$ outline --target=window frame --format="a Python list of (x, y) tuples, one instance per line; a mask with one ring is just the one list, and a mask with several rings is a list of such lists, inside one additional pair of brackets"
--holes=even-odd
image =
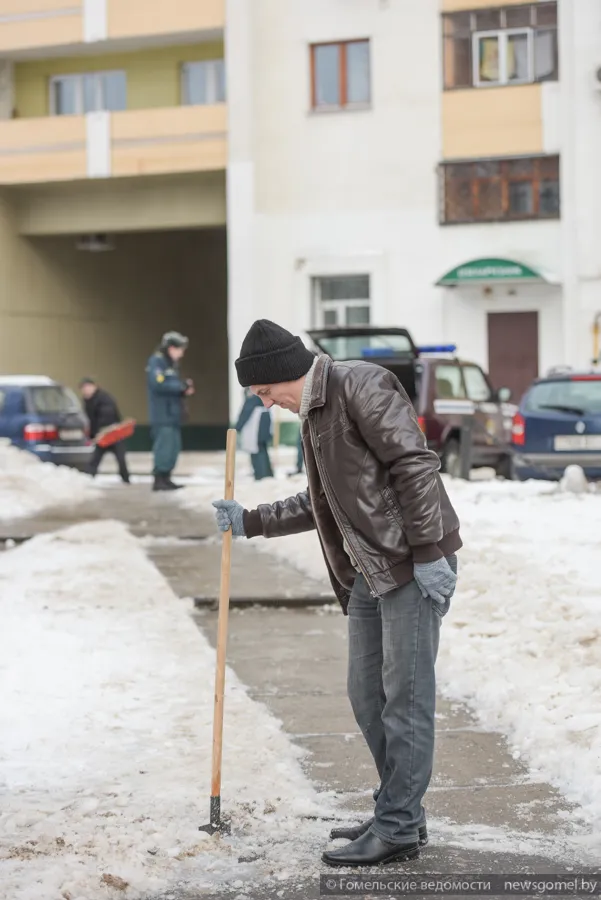
[[(440, 202), (439, 209), (439, 224), (443, 226), (498, 223), (521, 221), (543, 221), (561, 219), (561, 181), (560, 158), (558, 154), (445, 161), (440, 164), (439, 169)], [(470, 218), (448, 219), (448, 211), (449, 172), (455, 167), (471, 167), (470, 175), (456, 176), (457, 180), (470, 181)], [(533, 186), (533, 212), (521, 214), (511, 211), (509, 207), (509, 185), (518, 182), (526, 182)], [(502, 215), (498, 216), (484, 217), (480, 215), (480, 185), (485, 182), (499, 184), (501, 189), (501, 203)], [(558, 213), (542, 215), (540, 209), (541, 185), (545, 182), (557, 180), (559, 191)], [(495, 175), (477, 175), (475, 167), (495, 162), (499, 167), (499, 173)], [(511, 164), (519, 161), (530, 162), (532, 167), (530, 173), (511, 172)], [(554, 161), (557, 178), (551, 177), (550, 171), (545, 171), (545, 162)]]
[[(227, 102), (227, 90), (225, 66), (225, 59), (222, 57), (203, 60), (189, 60), (181, 64), (180, 71), (180, 105), (185, 106), (207, 106), (220, 105)], [(187, 74), (191, 67), (202, 65), (210, 67), (211, 75), (211, 86), (213, 90), (214, 98), (206, 103), (198, 104), (191, 103), (188, 98), (188, 93)], [(217, 72), (217, 65), (220, 65), (223, 71), (223, 99), (218, 99), (219, 78)]]
[[(476, 404), (481, 403), (487, 403), (496, 402), (494, 390), (487, 375), (481, 367), (475, 363), (465, 363), (461, 362), (462, 375), (466, 396), (466, 398)], [(478, 371), (487, 387), (489, 393), (487, 398), (479, 400), (477, 400), (470, 396), (470, 391), (468, 381), (466, 374), (466, 369), (472, 369)]]
[[(457, 401), (463, 401), (468, 399), (467, 394), (467, 388), (463, 374), (462, 366), (458, 360), (437, 360), (434, 366), (433, 379), (434, 400), (439, 400), (452, 402)], [(459, 383), (463, 390), (463, 397), (440, 397), (438, 389), (438, 375), (439, 369), (450, 369), (457, 371)]]
[[(87, 71), (53, 75), (49, 81), (49, 110), (51, 116), (82, 116), (87, 114), (84, 110), (84, 77), (93, 76), (96, 82), (95, 91), (95, 98), (102, 104), (104, 98), (103, 83), (102, 79), (108, 75), (123, 75), (125, 80), (125, 111), (127, 107), (127, 71), (123, 69), (108, 69), (110, 70)], [(72, 80), (77, 85), (76, 96), (76, 113), (60, 113), (56, 107), (55, 84)], [(118, 112), (124, 110), (112, 110), (101, 107), (90, 112)]]
[[(560, 67), (558, 41), (558, 0), (533, 0), (508, 6), (501, 3), (497, 6), (441, 13), (442, 70), (441, 75), (443, 91), (466, 90), (474, 90), (489, 87), (507, 87), (558, 81), (560, 77)], [(479, 77), (476, 35), (499, 35), (528, 31), (532, 32), (529, 42), (529, 68), (530, 80), (508, 80), (496, 82), (481, 82)], [(544, 33), (554, 34), (553, 57), (554, 70), (548, 75), (537, 75), (536, 57), (537, 49), (537, 36)], [(468, 67), (471, 83), (455, 83), (456, 73), (455, 65), (457, 49), (456, 42), (465, 41), (471, 57)], [(498, 28), (478, 28), (478, 14), (491, 11), (498, 12), (500, 24)], [(529, 25), (507, 27), (507, 14), (520, 9), (527, 9)], [(503, 39), (504, 70), (506, 74), (507, 38)], [(551, 6), (553, 15), (547, 20), (543, 17)]]
[[(535, 66), (534, 55), (534, 29), (530, 27), (507, 29), (498, 29), (486, 31), (477, 31), (472, 33), (472, 88), (478, 88), (501, 87), (534, 83)], [(508, 45), (510, 36), (526, 35), (528, 51), (528, 76), (524, 79), (508, 79), (507, 73)], [(496, 37), (499, 44), (499, 81), (480, 81), (480, 65), (479, 42), (483, 39)]]
[[(366, 325), (371, 325), (372, 307), (371, 291), (372, 287), (371, 274), (367, 273), (351, 273), (338, 275), (326, 274), (312, 276), (312, 316), (315, 328), (346, 327), (346, 310), (350, 308), (366, 308), (368, 312), (368, 321)], [(322, 299), (322, 279), (358, 277), (368, 277), (368, 296), (364, 297), (331, 299)], [(324, 313), (331, 310), (342, 311), (344, 321), (334, 326), (325, 324)]]
[[(311, 112), (315, 113), (370, 109), (372, 105), (372, 71), (371, 38), (352, 38), (350, 39), (315, 42), (309, 44), (310, 56), (310, 96)], [(338, 64), (339, 94), (337, 104), (317, 104), (317, 95), (316, 50), (323, 47), (333, 47), (337, 47), (339, 54)], [(365, 101), (348, 101), (348, 60), (347, 47), (353, 44), (367, 44), (368, 50), (368, 87), (369, 99)]]

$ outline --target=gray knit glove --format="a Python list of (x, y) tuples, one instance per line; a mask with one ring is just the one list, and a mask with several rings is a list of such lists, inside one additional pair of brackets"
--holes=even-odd
[(244, 510), (243, 506), (236, 501), (220, 500), (211, 503), (216, 509), (215, 515), (219, 531), (226, 532), (231, 528), (233, 537), (240, 537), (245, 536), (243, 517)]
[(414, 577), (424, 598), (428, 597), (444, 605), (447, 600), (451, 598), (454, 593), (457, 577), (446, 558), (442, 558), (433, 562), (417, 564), (414, 565)]

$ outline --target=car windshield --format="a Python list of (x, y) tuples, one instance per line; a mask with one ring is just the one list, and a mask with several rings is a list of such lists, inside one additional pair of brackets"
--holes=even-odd
[(601, 377), (583, 380), (575, 379), (543, 382), (533, 386), (527, 396), (525, 403), (526, 410), (533, 411), (540, 411), (551, 410), (579, 415), (590, 414), (601, 414)]
[(65, 413), (80, 412), (80, 406), (77, 397), (70, 389), (59, 386), (46, 386), (44, 387), (34, 387), (29, 389), (32, 407), (35, 412), (42, 414)]
[(396, 334), (363, 334), (359, 332), (351, 335), (319, 337), (319, 343), (324, 351), (335, 360), (394, 358), (413, 358), (413, 349), (408, 336)]

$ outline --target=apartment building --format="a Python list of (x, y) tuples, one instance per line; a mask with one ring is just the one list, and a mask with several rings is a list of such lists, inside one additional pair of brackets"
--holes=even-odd
[[(409, 326), (419, 343), (456, 342), (461, 354), (488, 367), (495, 382), (520, 392), (534, 375), (556, 364), (587, 365), (593, 354), (592, 324), (601, 307), (601, 86), (597, 75), (601, 62), (601, 7), (597, 0), (505, 0), (305, 0), (301, 3), (260, 0), (231, 0), (228, 15), (229, 164), (230, 326), (232, 355), (255, 315), (272, 316), (298, 332), (320, 324), (366, 323)], [(234, 96), (244, 116), (233, 116)]]
[(189, 405), (188, 441), (195, 446), (219, 444), (228, 418), (226, 207), (227, 130), (224, 53), (225, 5), (221, 0), (0, 0), (0, 367), (3, 372), (48, 374), (74, 386), (82, 375), (94, 374), (119, 398), (121, 409), (141, 422), (140, 440), (148, 442), (144, 364), (165, 330), (176, 328), (191, 336), (191, 348), (185, 362), (185, 374), (195, 379), (200, 389)]
[(186, 371), (200, 387), (190, 407), (189, 445), (208, 446), (220, 440), (241, 399), (233, 364), (246, 330), (256, 317), (271, 317), (298, 333), (323, 324), (405, 325), (421, 343), (456, 342), (461, 354), (488, 367), (495, 382), (520, 391), (536, 373), (560, 362), (585, 366), (593, 355), (592, 321), (601, 310), (601, 74), (601, 5), (595, 0), (257, 0), (0, 0), (0, 366), (5, 372), (40, 371), (71, 383), (92, 372), (117, 394), (127, 412), (146, 422), (143, 369), (146, 357), (163, 330), (175, 326), (191, 335)]

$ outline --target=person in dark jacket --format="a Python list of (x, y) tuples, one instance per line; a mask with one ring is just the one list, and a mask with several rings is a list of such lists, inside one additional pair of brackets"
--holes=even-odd
[[(80, 383), (80, 390), (84, 401), (85, 411), (90, 423), (90, 436), (93, 441), (102, 429), (121, 421), (121, 416), (116, 402), (112, 395), (100, 387), (93, 378), (83, 378)], [(130, 480), (126, 459), (125, 441), (119, 441), (106, 448), (96, 446), (93, 452), (88, 472), (94, 477), (97, 473), (101, 460), (106, 452), (113, 452), (118, 462), (120, 476), (124, 483), (129, 484)]]
[(266, 319), (254, 323), (244, 341), (236, 365), (239, 382), (261, 398), (266, 407), (277, 405), (300, 415), (308, 489), (294, 497), (246, 511), (237, 501), (215, 500), (217, 527), (236, 536), (268, 538), (317, 530), (331, 584), (349, 621), (348, 692), (353, 712), (375, 762), (381, 784), (374, 795), (374, 817), (352, 828), (335, 829), (330, 836), (351, 839), (346, 846), (323, 853), (322, 860), (332, 866), (368, 866), (417, 858), (428, 837), (422, 801), (432, 774), (435, 712), (435, 668), (442, 618), (448, 611), (456, 583), (459, 522), (439, 475), (440, 459), (428, 447), (411, 402), (396, 376), (382, 367), (367, 361), (335, 362), (326, 354), (315, 358), (298, 337)]
[(297, 441), (297, 455), (296, 468), (288, 473), (288, 477), (293, 477), (302, 474), (304, 466), (303, 452), (302, 437), (302, 430), (299, 430)]
[(267, 477), (273, 477), (273, 471), (268, 450), (268, 445), (271, 439), (271, 414), (264, 406), (261, 399), (253, 395), (250, 391), (246, 391), (245, 400), (236, 425), (236, 429), (241, 436), (241, 448), (249, 452), (255, 480), (260, 480)]
[(172, 482), (171, 475), (181, 450), (181, 431), (183, 416), (183, 399), (194, 394), (194, 386), (190, 379), (183, 381), (179, 373), (179, 364), (188, 346), (188, 339), (178, 332), (170, 331), (163, 335), (160, 346), (150, 358), (146, 367), (150, 422), (152, 430), (154, 466), (154, 491), (168, 491), (183, 487)]

